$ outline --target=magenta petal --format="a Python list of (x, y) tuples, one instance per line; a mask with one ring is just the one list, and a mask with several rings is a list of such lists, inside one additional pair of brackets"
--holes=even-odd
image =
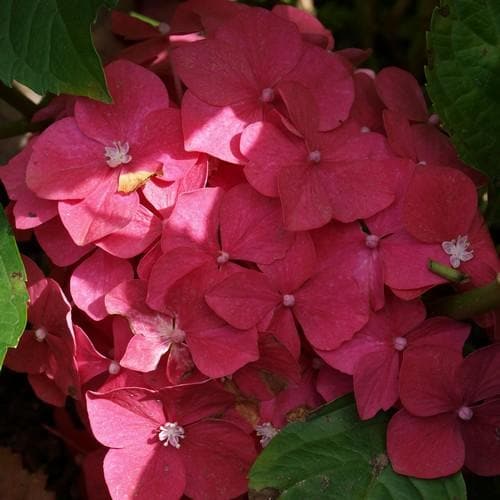
[(289, 308), (281, 307), (276, 309), (270, 325), (266, 330), (272, 333), (279, 342), (285, 346), (295, 359), (300, 359), (301, 343), (293, 315), (293, 314)]
[(217, 327), (209, 328), (195, 332), (193, 331), (188, 332), (187, 341), (190, 350), (195, 364), (202, 373), (212, 378), (217, 378), (230, 375), (243, 366), (248, 363), (257, 360), (259, 356), (257, 341), (257, 331), (254, 329), (244, 331), (235, 329), (229, 325)]
[(478, 350), (467, 356), (464, 361), (460, 370), (459, 375), (460, 380), (465, 390), (465, 401), (471, 403), (494, 397), (500, 396), (500, 344), (497, 343)]
[(64, 407), (66, 399), (66, 394), (62, 392), (53, 379), (49, 378), (44, 374), (37, 375), (33, 374), (28, 374), (28, 380), (36, 396), (47, 404), (58, 407)]
[(137, 333), (130, 340), (123, 356), (120, 361), (120, 365), (129, 369), (141, 372), (149, 372), (154, 370), (158, 367), (161, 357), (169, 350), (171, 343), (163, 337), (159, 336), (154, 336), (146, 337)]
[(108, 314), (105, 307), (105, 295), (118, 284), (133, 277), (133, 269), (131, 265), (128, 261), (114, 257), (99, 249), (97, 249), (92, 255), (83, 262), (74, 270), (70, 280), (70, 286), (71, 294), (76, 305), (85, 312), (93, 319), (98, 321), (104, 319)]
[(108, 451), (104, 460), (104, 474), (107, 485), (113, 499), (130, 499), (136, 497), (153, 499), (178, 500), (182, 495), (186, 486), (185, 469), (178, 451), (171, 447), (164, 448), (159, 442), (151, 444), (131, 446), (123, 449), (112, 449)]
[(254, 439), (235, 425), (227, 422), (206, 420), (186, 427), (186, 437), (179, 451), (185, 464), (187, 481), (185, 493), (191, 498), (224, 499), (234, 498), (244, 494), (248, 489), (247, 474), (256, 456), (256, 451)]
[(401, 114), (407, 118), (414, 121), (426, 121), (428, 115), (427, 108), (424, 97), (417, 81), (411, 74), (401, 69), (394, 67), (386, 67), (377, 74), (375, 81), (376, 88), (379, 95), (386, 107)]
[(461, 354), (463, 349), (464, 344), (468, 337), (471, 329), (470, 325), (456, 321), (450, 318), (442, 317), (434, 317), (428, 319), (416, 328), (408, 335), (407, 339), (409, 343), (409, 348), (426, 346), (444, 348)]
[(351, 222), (357, 219), (363, 219), (371, 216), (387, 207), (394, 201), (396, 192), (396, 172), (399, 166), (398, 160), (365, 160), (341, 163), (337, 164), (331, 174), (331, 181), (328, 185), (329, 195), (334, 218), (342, 222)]
[(160, 443), (156, 434), (159, 426), (165, 424), (165, 416), (162, 404), (156, 392), (145, 389), (133, 388), (119, 389), (105, 393), (87, 392), (87, 410), (93, 434), (101, 443), (108, 447), (121, 448), (140, 445), (146, 446), (154, 440), (158, 440), (158, 446)]
[(59, 217), (57, 217), (36, 228), (35, 232), (38, 242), (44, 251), (55, 265), (61, 267), (72, 265), (85, 255), (92, 251), (93, 245), (80, 246), (76, 245), (63, 225)]
[(393, 406), (398, 399), (399, 393), (398, 381), (399, 365), (399, 356), (398, 351), (385, 349), (377, 352), (372, 352), (362, 357), (355, 366), (354, 373), (354, 393), (359, 414), (362, 419), (370, 419), (380, 410), (387, 410)]
[(219, 211), (224, 191), (220, 188), (203, 188), (181, 194), (170, 216), (165, 223), (162, 238), (162, 251), (167, 252), (179, 247), (197, 247), (216, 252), (218, 248), (217, 239), (217, 233), (219, 221)]
[(392, 149), (398, 156), (416, 161), (417, 161), (417, 158), (412, 130), (409, 121), (399, 113), (388, 110), (384, 110), (383, 115), (384, 125), (388, 138), (389, 143)]
[(53, 200), (46, 200), (39, 198), (33, 193), (27, 190), (26, 194), (16, 201), (13, 209), (13, 213), (17, 229), (30, 229), (39, 226), (55, 217), (58, 213), (57, 206), (57, 202)]
[(293, 309), (295, 315), (303, 328), (306, 337), (314, 348), (325, 350), (335, 349), (347, 340), (351, 339), (356, 331), (360, 330), (368, 321), (369, 311), (369, 305), (363, 293), (355, 281), (350, 278), (339, 276), (332, 272), (328, 273), (325, 271), (310, 280), (295, 294), (296, 304)]
[(450, 475), (460, 470), (464, 463), (465, 455), (465, 449), (458, 422), (454, 415), (449, 413), (423, 418), (413, 416), (403, 409), (393, 416), (388, 426), (387, 447), (389, 457), (393, 468), (397, 473), (424, 479), (431, 479)]
[[(260, 264), (267, 264), (284, 257), (288, 249), (294, 240), (294, 235), (283, 228), (281, 210), (278, 200), (269, 199), (259, 194), (247, 184), (241, 184), (231, 189), (225, 194), (220, 207), (220, 233), (222, 249), (233, 259), (250, 261)], [(236, 218), (235, 214), (240, 214)]]
[(319, 107), (319, 131), (328, 131), (341, 125), (349, 116), (355, 93), (351, 67), (344, 58), (337, 54), (315, 47), (309, 47), (304, 53), (296, 68), (284, 78), (300, 83), (309, 89), (313, 94)]
[(281, 295), (274, 290), (266, 275), (249, 270), (233, 274), (210, 290), (205, 296), (206, 302), (215, 313), (236, 328), (243, 329), (252, 328), (276, 306), (281, 302)]
[(136, 192), (125, 194), (117, 192), (117, 179), (115, 175), (111, 175), (93, 193), (83, 200), (79, 201), (60, 201), (58, 207), (61, 220), (72, 238), (77, 245), (83, 246), (102, 238), (126, 226), (133, 218), (135, 213), (139, 206), (139, 198)]
[(20, 338), (18, 346), (15, 348), (8, 349), (5, 361), (5, 366), (14, 371), (22, 373), (37, 374), (42, 374), (48, 367), (50, 351), (47, 342), (41, 342), (37, 340), (34, 330), (26, 330)]
[(405, 226), (408, 232), (421, 241), (429, 243), (440, 243), (457, 238), (460, 235), (466, 235), (471, 225), (477, 210), (477, 197), (475, 184), (465, 175), (455, 168), (426, 166), (415, 170), (413, 178), (409, 185), (403, 209), (403, 218)]
[(103, 373), (107, 372), (110, 364), (110, 360), (98, 352), (84, 331), (79, 327), (75, 325), (75, 331), (76, 347), (77, 351), (76, 356), (80, 384), (83, 385), (95, 377)]
[(322, 170), (315, 166), (309, 166), (304, 160), (304, 164), (288, 165), (279, 173), (278, 182), (279, 192), (283, 210), (283, 218), (286, 229), (292, 231), (304, 231), (325, 226), (331, 219), (333, 213), (329, 197), (328, 184), (325, 180)]
[(500, 441), (498, 438), (498, 430), (500, 427), (500, 400), (496, 399), (474, 408), (474, 414), (471, 420), (462, 424), (462, 431), (466, 449), (465, 466), (474, 473), (483, 476), (494, 476), (500, 474)]
[(460, 389), (457, 383), (457, 375), (462, 359), (461, 353), (449, 349), (432, 346), (426, 346), (409, 350), (404, 354), (400, 372), (400, 397), (404, 407), (415, 416), (426, 417), (457, 410), (461, 405), (461, 398)]
[(280, 172), (292, 164), (302, 164), (307, 159), (307, 151), (302, 142), (287, 136), (280, 130), (272, 124), (264, 122), (257, 122), (246, 127), (241, 137), (240, 147), (242, 154), (249, 160), (244, 169), (245, 175), (248, 181), (257, 191), (266, 196), (275, 197), (279, 196), (278, 187), (278, 177)]
[(188, 90), (184, 95), (181, 108), (183, 132), (185, 140), (185, 147), (187, 151), (203, 152), (230, 163), (242, 163), (243, 159), (239, 149), (239, 139), (242, 131), (248, 124), (262, 118), (261, 108), (253, 108), (245, 102), (231, 106), (219, 107), (204, 103)]
[(33, 152), (26, 171), (26, 182), (29, 188), (40, 197), (55, 200), (80, 199), (86, 197), (99, 187), (111, 170), (106, 164), (103, 146), (83, 135), (73, 118), (65, 118), (58, 121), (45, 130), (39, 137), (33, 147)]
[(124, 60), (116, 60), (105, 67), (107, 85), (113, 100), (112, 105), (84, 98), (78, 99), (75, 105), (75, 118), (82, 132), (104, 145), (109, 146), (115, 141), (127, 142), (134, 142), (135, 138), (141, 133), (144, 119), (150, 112), (167, 107), (169, 103), (167, 90), (160, 78), (153, 73), (138, 65)]
[(292, 293), (303, 285), (314, 273), (316, 266), (316, 253), (314, 244), (308, 232), (300, 232), (295, 234), (295, 240), (284, 258), (267, 265), (259, 265), (260, 268), (273, 284), (274, 288), (283, 293)]
[(150, 211), (142, 205), (139, 205), (130, 222), (122, 228), (105, 237), (96, 243), (96, 246), (115, 256), (122, 258), (131, 258), (143, 252), (156, 240), (160, 237), (162, 230), (161, 220)]
[(353, 391), (353, 382), (352, 377), (325, 365), (320, 368), (318, 374), (316, 382), (316, 388), (318, 392), (327, 402), (332, 401)]

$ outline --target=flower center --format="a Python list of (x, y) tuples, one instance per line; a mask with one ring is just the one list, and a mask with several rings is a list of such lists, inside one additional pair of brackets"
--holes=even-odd
[(282, 298), (282, 303), (284, 307), (293, 307), (295, 304), (295, 299), (294, 295), (290, 294), (284, 294)]
[(314, 150), (309, 153), (308, 158), (309, 162), (314, 163), (319, 163), (321, 160), (321, 152), (318, 150)]
[(43, 342), (47, 336), (48, 332), (47, 331), (44, 327), (41, 327), (35, 330), (35, 336), (37, 341), (39, 342)]
[(274, 89), (270, 88), (264, 88), (261, 93), (261, 97), (260, 98), (262, 102), (268, 103), (273, 101), (275, 97)]
[(104, 154), (106, 158), (106, 162), (110, 168), (114, 168), (122, 164), (127, 164), (132, 160), (132, 156), (128, 154), (129, 150), (129, 146), (128, 142), (123, 142), (123, 145), (121, 141), (113, 141), (113, 146), (105, 147), (104, 150)]
[(218, 264), (222, 265), (223, 264), (227, 263), (229, 260), (229, 255), (227, 252), (221, 251), (220, 250), (219, 255), (216, 260)]
[(165, 35), (169, 33), (171, 28), (169, 24), (164, 22), (160, 22), (158, 26), (157, 25), (157, 29), (161, 34)]
[(177, 344), (180, 343), (184, 342), (186, 337), (186, 334), (184, 330), (178, 328), (174, 328), (169, 337), (172, 342)]
[(108, 367), (108, 370), (109, 374), (114, 375), (118, 374), (121, 368), (118, 362), (114, 361), (111, 361)]
[(370, 234), (366, 236), (365, 241), (366, 246), (371, 249), (374, 249), (378, 247), (380, 238), (376, 235), (372, 234)]
[(360, 130), (361, 133), (367, 133), (371, 132), (371, 129), (370, 128), (366, 126), (362, 126)]
[(393, 344), (394, 348), (398, 351), (402, 351), (406, 348), (407, 344), (408, 343), (406, 338), (400, 336), (393, 338)]
[(466, 406), (462, 406), (457, 410), (457, 414), (459, 418), (463, 420), (468, 421), (472, 418), (474, 413), (472, 409)]
[(185, 432), (183, 427), (177, 424), (177, 422), (166, 422), (165, 424), (159, 427), (158, 433), (158, 437), (165, 447), (170, 445), (177, 449), (181, 447), (179, 440), (185, 438)]
[(280, 431), (274, 427), (269, 421), (260, 425), (257, 425), (255, 429), (257, 436), (261, 438), (260, 441), (262, 447), (266, 447), (269, 443)]
[(446, 254), (450, 256), (449, 260), (452, 267), (456, 269), (460, 266), (461, 262), (466, 262), (470, 260), (474, 257), (474, 251), (470, 247), (470, 243), (468, 239), (467, 235), (463, 236), (459, 235), (457, 238), (450, 241), (444, 241), (441, 245), (443, 250)]
[(436, 125), (439, 124), (440, 120), (440, 119), (439, 115), (435, 114), (431, 114), (428, 119), (428, 123), (432, 125)]

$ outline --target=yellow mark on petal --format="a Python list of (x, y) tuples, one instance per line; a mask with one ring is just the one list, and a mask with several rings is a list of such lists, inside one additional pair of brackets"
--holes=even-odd
[(129, 193), (134, 191), (147, 182), (147, 180), (157, 174), (149, 171), (137, 171), (119, 175), (119, 182), (118, 191), (124, 193)]

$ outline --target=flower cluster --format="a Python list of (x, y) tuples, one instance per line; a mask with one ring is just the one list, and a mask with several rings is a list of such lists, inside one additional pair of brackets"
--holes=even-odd
[[(496, 343), (461, 359), (470, 326), (444, 317), (428, 318), (420, 295), (447, 280), (429, 271), (429, 259), (468, 274), (470, 287), (488, 283), (500, 271), (497, 255), (478, 208), (477, 188), (484, 180), (461, 163), (427, 104), (415, 78), (394, 66), (377, 73), (359, 67), (370, 53), (354, 49), (335, 51), (333, 36), (307, 13), (283, 5), (269, 11), (220, 0), (188, 0), (179, 7), (173, 18), (155, 28), (118, 13), (112, 18), (115, 32), (135, 42), (104, 70), (113, 104), (62, 96), (40, 112), (54, 122), (0, 170), (0, 176), (10, 197), (11, 214), (20, 239), (33, 235), (51, 262), (48, 278), (26, 257), (30, 298), (29, 327), (16, 350), (8, 352), (7, 367), (27, 374), (38, 397), (55, 406), (63, 406), (67, 395), (73, 397), (88, 434), (84, 464), (89, 497), (96, 498), (103, 478), (113, 499), (236, 498), (247, 490), (246, 474), (259, 453), (288, 421), (299, 420), (316, 406), (353, 391), (361, 419), (369, 419), (380, 410), (399, 408), (388, 428), (388, 453), (395, 471), (425, 479), (451, 474), (465, 465), (476, 474), (500, 474), (500, 348)], [(495, 318), (484, 315), (480, 321), (492, 327)]]

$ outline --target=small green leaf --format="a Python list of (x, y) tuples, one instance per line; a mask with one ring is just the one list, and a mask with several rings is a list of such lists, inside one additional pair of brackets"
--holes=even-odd
[(57, 94), (64, 93), (85, 96), (109, 102), (111, 100), (107, 90), (104, 76), (99, 58), (92, 43), (90, 27), (96, 16), (96, 12), (101, 6), (114, 7), (118, 0), (2, 0), (0, 20), (0, 79), (10, 86), (15, 79), (42, 95), (49, 91)]
[(250, 473), (250, 488), (257, 491), (252, 497), (259, 498), (259, 491), (280, 492), (279, 498), (285, 500), (297, 500), (322, 498), (358, 500), (422, 500), (460, 500), (466, 498), (465, 485), (461, 474), (434, 480), (422, 480), (399, 475), (393, 471), (385, 451), (385, 434), (388, 416), (382, 413), (369, 421), (360, 421), (353, 404), (344, 399), (341, 404), (329, 414), (324, 414), (325, 407), (321, 413), (308, 422), (290, 424), (273, 439), (257, 460)]
[(28, 296), (25, 283), (26, 278), (25, 270), (16, 245), (12, 230), (2, 210), (0, 208), (0, 368), (8, 348), (17, 346), (18, 341), (26, 325), (27, 317), (27, 304)]
[(435, 108), (457, 148), (462, 159), (467, 163), (491, 176), (498, 176), (500, 172), (498, 161), (500, 154), (500, 95), (498, 91), (500, 87), (500, 2), (496, 0), (441, 0), (440, 7), (436, 8), (432, 17), (430, 32), (427, 37), (429, 57), (429, 64), (426, 69), (427, 89)]

